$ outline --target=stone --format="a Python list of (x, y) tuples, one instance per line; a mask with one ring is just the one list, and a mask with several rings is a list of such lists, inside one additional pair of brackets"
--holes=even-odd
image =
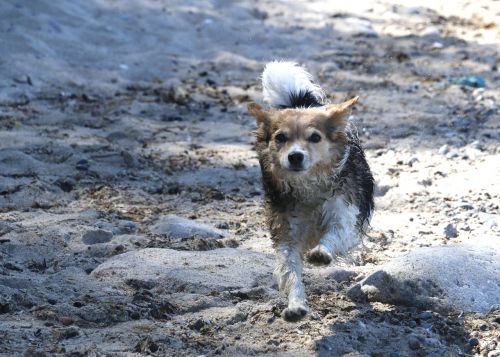
[(113, 236), (113, 233), (109, 231), (99, 229), (97, 230), (90, 230), (85, 232), (82, 236), (82, 240), (84, 244), (90, 245), (110, 242)]
[(141, 250), (129, 252), (112, 257), (97, 267), (90, 275), (94, 278), (115, 285), (124, 286), (126, 281), (133, 279), (137, 281), (160, 281), (162, 286), (173, 291), (182, 291), (190, 293), (207, 293), (273, 285), (272, 271), (274, 266), (272, 257), (268, 255), (234, 248), (224, 248), (208, 251), (180, 251), (169, 249), (147, 248)]
[(450, 150), (449, 146), (445, 144), (446, 145), (441, 146), (438, 151), (438, 153), (442, 155), (446, 155)]
[(152, 226), (151, 231), (153, 234), (164, 235), (174, 239), (185, 239), (194, 237), (205, 238), (223, 238), (224, 234), (220, 231), (208, 225), (184, 218), (175, 216), (167, 216), (160, 219), (156, 224)]
[(32, 176), (36, 174), (40, 174), (41, 170), (43, 166), (39, 161), (28, 155), (18, 150), (10, 149), (0, 150), (0, 171), (2, 175), (9, 176)]
[(85, 159), (80, 159), (76, 164), (76, 169), (80, 171), (87, 171), (89, 169), (90, 165), (89, 161)]
[(371, 21), (365, 19), (354, 17), (347, 17), (345, 18), (336, 18), (334, 24), (334, 29), (337, 31), (354, 36), (374, 37), (378, 37), (377, 32), (373, 28)]
[(445, 237), (449, 239), (452, 238), (456, 238), (458, 237), (458, 233), (456, 227), (452, 224), (451, 223), (447, 225), (444, 230)]
[(4, 195), (6, 194), (13, 193), (18, 191), (25, 185), (29, 184), (29, 179), (27, 178), (16, 178), (5, 176), (0, 176), (0, 194)]
[(437, 311), (461, 310), (465, 311), (485, 313), (494, 306), (500, 304), (500, 247), (493, 241), (487, 241), (480, 244), (455, 244), (451, 246), (419, 248), (386, 264), (363, 280), (349, 289), (348, 296), (354, 300), (367, 300), (415, 307)]
[(420, 31), (420, 36), (424, 36), (435, 37), (440, 36), (440, 32), (438, 28), (434, 26), (429, 26)]
[(351, 281), (355, 278), (357, 274), (355, 271), (345, 269), (338, 267), (333, 266), (329, 267), (326, 267), (322, 269), (318, 270), (313, 270), (313, 275), (317, 275), (322, 278), (331, 279), (339, 283)]
[(417, 337), (413, 335), (411, 335), (408, 340), (408, 347), (409, 345), (410, 349), (415, 350), (419, 349), (421, 347), (421, 343)]

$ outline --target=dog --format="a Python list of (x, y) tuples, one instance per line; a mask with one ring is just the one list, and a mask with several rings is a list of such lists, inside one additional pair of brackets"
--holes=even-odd
[(275, 272), (279, 287), (288, 297), (288, 306), (281, 312), (284, 320), (295, 321), (302, 319), (309, 311), (302, 277), (303, 259), (315, 265), (327, 265), (337, 256), (345, 253), (358, 244), (368, 228), (374, 207), (373, 197), (374, 180), (353, 124), (349, 121), (350, 112), (358, 97), (336, 104), (329, 104), (322, 89), (312, 82), (312, 77), (304, 68), (293, 62), (275, 61), (266, 65), (262, 75), (263, 98), (270, 108), (264, 108), (256, 103), (249, 103), (248, 111), (257, 120), (256, 147), (260, 164), (265, 197), (266, 217), (276, 255), (277, 264)]

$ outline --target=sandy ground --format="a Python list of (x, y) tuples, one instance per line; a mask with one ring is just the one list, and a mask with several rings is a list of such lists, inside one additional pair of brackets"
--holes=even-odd
[[(499, 88), (500, 6), (499, 1), (354, 1), (347, 4), (331, 1), (208, 1), (124, 0), (54, 1), (7, 1), (0, 5), (0, 267), (0, 354), (5, 355), (198, 355), (445, 356), (475, 354), (500, 357), (499, 309), (481, 313), (454, 311), (443, 313), (395, 304), (352, 302), (345, 294), (349, 288), (379, 266), (420, 247), (499, 242), (500, 150)], [(307, 66), (335, 102), (356, 94), (362, 98), (353, 115), (377, 182), (376, 211), (365, 247), (335, 268), (306, 270), (306, 281), (312, 312), (305, 320), (290, 325), (278, 316), (284, 304), (271, 278), (272, 252), (263, 220), (262, 193), (252, 131), (256, 125), (245, 109), (247, 101), (260, 99), (259, 76), (265, 63), (275, 58), (293, 59)], [(171, 225), (161, 224), (169, 214), (208, 224), (206, 237), (176, 238)], [(472, 75), (486, 79), (485, 89), (455, 84), (456, 80)]]

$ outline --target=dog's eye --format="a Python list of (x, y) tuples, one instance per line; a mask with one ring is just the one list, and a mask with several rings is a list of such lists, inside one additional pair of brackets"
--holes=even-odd
[(276, 142), (281, 143), (283, 143), (287, 141), (287, 137), (282, 133), (278, 133), (275, 137)]
[(309, 141), (313, 143), (317, 143), (321, 141), (321, 136), (319, 134), (315, 133), (314, 133), (309, 137)]

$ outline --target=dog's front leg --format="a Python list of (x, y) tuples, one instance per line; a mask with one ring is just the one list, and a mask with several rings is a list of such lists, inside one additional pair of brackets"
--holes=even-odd
[(359, 233), (356, 227), (357, 217), (359, 210), (354, 204), (349, 203), (341, 196), (333, 198), (326, 202), (323, 208), (323, 224), (325, 231), (317, 246), (310, 251), (307, 257), (310, 263), (318, 265), (327, 265), (333, 260), (333, 256), (344, 253), (357, 244), (359, 240)]
[(288, 298), (288, 307), (283, 311), (282, 316), (285, 320), (292, 321), (296, 321), (305, 316), (308, 310), (307, 305), (304, 287), (302, 280), (302, 255), (298, 246), (290, 243), (279, 243), (276, 250), (277, 258), (277, 266), (275, 272), (278, 282), (280, 290), (286, 294)]

